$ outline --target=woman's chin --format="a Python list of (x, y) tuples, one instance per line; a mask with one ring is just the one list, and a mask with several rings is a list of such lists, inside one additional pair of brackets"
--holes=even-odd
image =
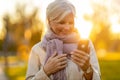
[(62, 33), (60, 34), (59, 35), (59, 36), (64, 37), (70, 34), (68, 33)]

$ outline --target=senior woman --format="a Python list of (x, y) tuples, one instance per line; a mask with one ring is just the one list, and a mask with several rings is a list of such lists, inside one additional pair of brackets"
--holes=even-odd
[(26, 80), (100, 80), (100, 71), (98, 62), (94, 48), (92, 42), (89, 40), (88, 44), (89, 52), (86, 52), (82, 50), (78, 49), (78, 44), (81, 39), (77, 31), (74, 26), (75, 9), (74, 7), (69, 1), (65, 0), (55, 0), (55, 1), (49, 4), (46, 11), (47, 23), (48, 27), (47, 25), (48, 30), (42, 40), (42, 41), (36, 44), (35, 45), (31, 50), (30, 57), (29, 56), (28, 68), (26, 76)]

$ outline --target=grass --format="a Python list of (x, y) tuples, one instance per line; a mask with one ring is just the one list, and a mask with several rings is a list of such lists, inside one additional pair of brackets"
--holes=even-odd
[[(99, 60), (101, 72), (101, 76), (102, 80), (120, 80), (120, 68), (119, 70), (120, 64), (120, 58), (118, 58), (120, 54), (113, 54), (113, 56), (110, 54), (109, 53), (106, 57), (104, 56), (105, 57), (100, 57)], [(22, 65), (12, 66), (11, 66), (7, 69), (5, 71), (7, 75), (10, 79), (8, 80), (25, 80), (25, 77), (27, 66), (25, 63), (24, 65), (20, 66)], [(14, 57), (10, 57), (12, 58), (9, 58), (9, 61), (13, 63), (18, 60), (18, 59)], [(2, 60), (4, 59), (0, 58), (1, 61), (4, 61)], [(116, 55), (116, 59), (115, 57)]]
[[(7, 66), (5, 69), (5, 72), (9, 79), (10, 80), (25, 80), (25, 76), (27, 67), (27, 64), (24, 62), (19, 60), (19, 58), (15, 56), (10, 56), (6, 59), (8, 60), (8, 64), (10, 64), (8, 68)], [(2, 57), (4, 56), (0, 57), (0, 62), (2, 65), (5, 61), (4, 62), (4, 57)]]
[(15, 66), (13, 67), (14, 66), (10, 67), (5, 70), (6, 74), (9, 78), (9, 80), (25, 80), (26, 68), (28, 67), (24, 66)]
[[(99, 61), (100, 65), (101, 73), (102, 80), (120, 80), (120, 76), (118, 75), (120, 75), (120, 71), (119, 67), (120, 65), (120, 61), (119, 60), (117, 61), (111, 61), (101, 60)], [(25, 66), (20, 66), (22, 67), (19, 66), (15, 66), (17, 67), (12, 67), (7, 70), (7, 75), (9, 76), (10, 80), (25, 80), (26, 68)]]
[(100, 62), (99, 60), (101, 72), (102, 76), (101, 75), (102, 79), (103, 80), (120, 80), (120, 68), (119, 70), (120, 64), (120, 60), (114, 61), (109, 61), (111, 60), (107, 61), (108, 60), (104, 61), (106, 60), (101, 60)]

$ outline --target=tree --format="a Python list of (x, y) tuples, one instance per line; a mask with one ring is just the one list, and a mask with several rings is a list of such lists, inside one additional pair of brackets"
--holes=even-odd
[[(26, 54), (27, 56), (29, 52), (31, 47), (36, 43), (40, 41), (42, 33), (44, 29), (44, 27), (42, 21), (39, 19), (38, 14), (38, 10), (39, 12), (38, 8), (34, 7), (33, 12), (32, 10), (31, 14), (27, 14), (26, 16), (25, 12), (26, 10), (26, 6), (25, 4), (21, 5), (17, 4), (15, 15), (6, 14), (4, 17), (4, 24), (5, 22), (4, 26), (7, 28), (5, 28), (6, 30), (6, 35), (7, 39), (5, 38), (9, 43), (13, 43), (11, 44), (7, 44), (8, 46), (12, 46), (14, 44), (15, 46), (11, 48), (12, 47), (9, 47), (13, 50), (11, 51), (18, 51), (13, 55), (16, 55), (16, 53), (21, 54), (23, 53), (21, 52), (26, 52)], [(8, 51), (10, 51), (9, 49)]]
[(93, 4), (93, 8), (94, 12), (92, 16), (93, 28), (91, 32), (90, 38), (91, 36), (91, 38), (94, 42), (96, 48), (99, 49), (104, 49), (108, 50), (109, 47), (111, 42), (111, 34), (110, 27), (111, 27), (109, 19), (109, 14), (108, 16), (109, 12), (108, 9), (105, 5), (101, 4), (103, 5), (99, 4)]

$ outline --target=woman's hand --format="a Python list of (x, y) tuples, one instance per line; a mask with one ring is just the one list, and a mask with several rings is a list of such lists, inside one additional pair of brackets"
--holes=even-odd
[(69, 54), (71, 54), (71, 57), (72, 61), (76, 63), (80, 68), (82, 68), (83, 71), (86, 71), (90, 65), (89, 60), (90, 58), (89, 53), (84, 52), (84, 51), (79, 50), (75, 50)]
[(67, 59), (66, 54), (57, 55), (56, 51), (50, 58), (49, 56), (49, 58), (44, 66), (44, 70), (45, 72), (48, 76), (66, 67), (67, 65)]

